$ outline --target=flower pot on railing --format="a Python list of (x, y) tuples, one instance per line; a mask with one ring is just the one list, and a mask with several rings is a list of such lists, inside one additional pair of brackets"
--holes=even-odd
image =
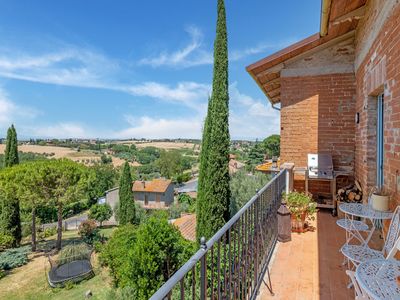
[(304, 211), (299, 217), (295, 215), (291, 215), (292, 232), (296, 232), (301, 233), (305, 231), (306, 229), (306, 217), (307, 215)]

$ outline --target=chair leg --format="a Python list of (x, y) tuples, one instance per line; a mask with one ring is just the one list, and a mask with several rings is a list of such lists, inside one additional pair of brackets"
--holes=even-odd
[(370, 299), (366, 293), (361, 289), (355, 277), (355, 273), (354, 271), (346, 270), (346, 274), (350, 277), (353, 288), (354, 286), (355, 295), (355, 299), (358, 300), (368, 300)]

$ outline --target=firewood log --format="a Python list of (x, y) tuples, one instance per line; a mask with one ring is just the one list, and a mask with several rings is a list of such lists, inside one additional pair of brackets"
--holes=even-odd
[(355, 184), (355, 185), (359, 191), (362, 191), (362, 189), (360, 184), (356, 179)]
[(352, 191), (350, 191), (348, 195), (348, 199), (351, 201), (353, 201), (355, 199), (356, 193), (355, 193)]

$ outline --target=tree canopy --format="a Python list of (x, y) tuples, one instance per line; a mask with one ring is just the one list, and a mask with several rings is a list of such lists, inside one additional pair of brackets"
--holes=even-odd
[(271, 158), (274, 156), (279, 157), (280, 155), (280, 135), (275, 134), (273, 135), (272, 135), (263, 140), (262, 144), (268, 157)]
[(101, 227), (103, 222), (109, 220), (111, 217), (113, 212), (111, 207), (109, 204), (105, 203), (106, 204), (96, 204), (91, 207), (89, 211), (89, 218), (92, 219), (93, 219), (99, 222)]
[(90, 182), (89, 169), (82, 165), (66, 159), (61, 160), (43, 160), (25, 163), (2, 171), (5, 175), (4, 180), (1, 180), (1, 190), (15, 194), (21, 202), (21, 205), (26, 209), (30, 209), (32, 214), (32, 249), (35, 250), (36, 246), (36, 232), (35, 228), (36, 216), (36, 210), (39, 205), (49, 205), (56, 206), (58, 211), (58, 225), (57, 248), (61, 248), (62, 228), (62, 209), (65, 204), (79, 201), (87, 196), (87, 189)]

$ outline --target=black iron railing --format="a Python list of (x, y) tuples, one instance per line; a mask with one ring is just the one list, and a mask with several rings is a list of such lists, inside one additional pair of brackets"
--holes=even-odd
[[(268, 265), (277, 240), (277, 211), (281, 202), (281, 196), (286, 184), (286, 171), (284, 170), (278, 174), (264, 187), (208, 241), (201, 241), (201, 247), (149, 300), (178, 299), (255, 299), (259, 288), (268, 269)], [(272, 293), (271, 281), (266, 285)]]

